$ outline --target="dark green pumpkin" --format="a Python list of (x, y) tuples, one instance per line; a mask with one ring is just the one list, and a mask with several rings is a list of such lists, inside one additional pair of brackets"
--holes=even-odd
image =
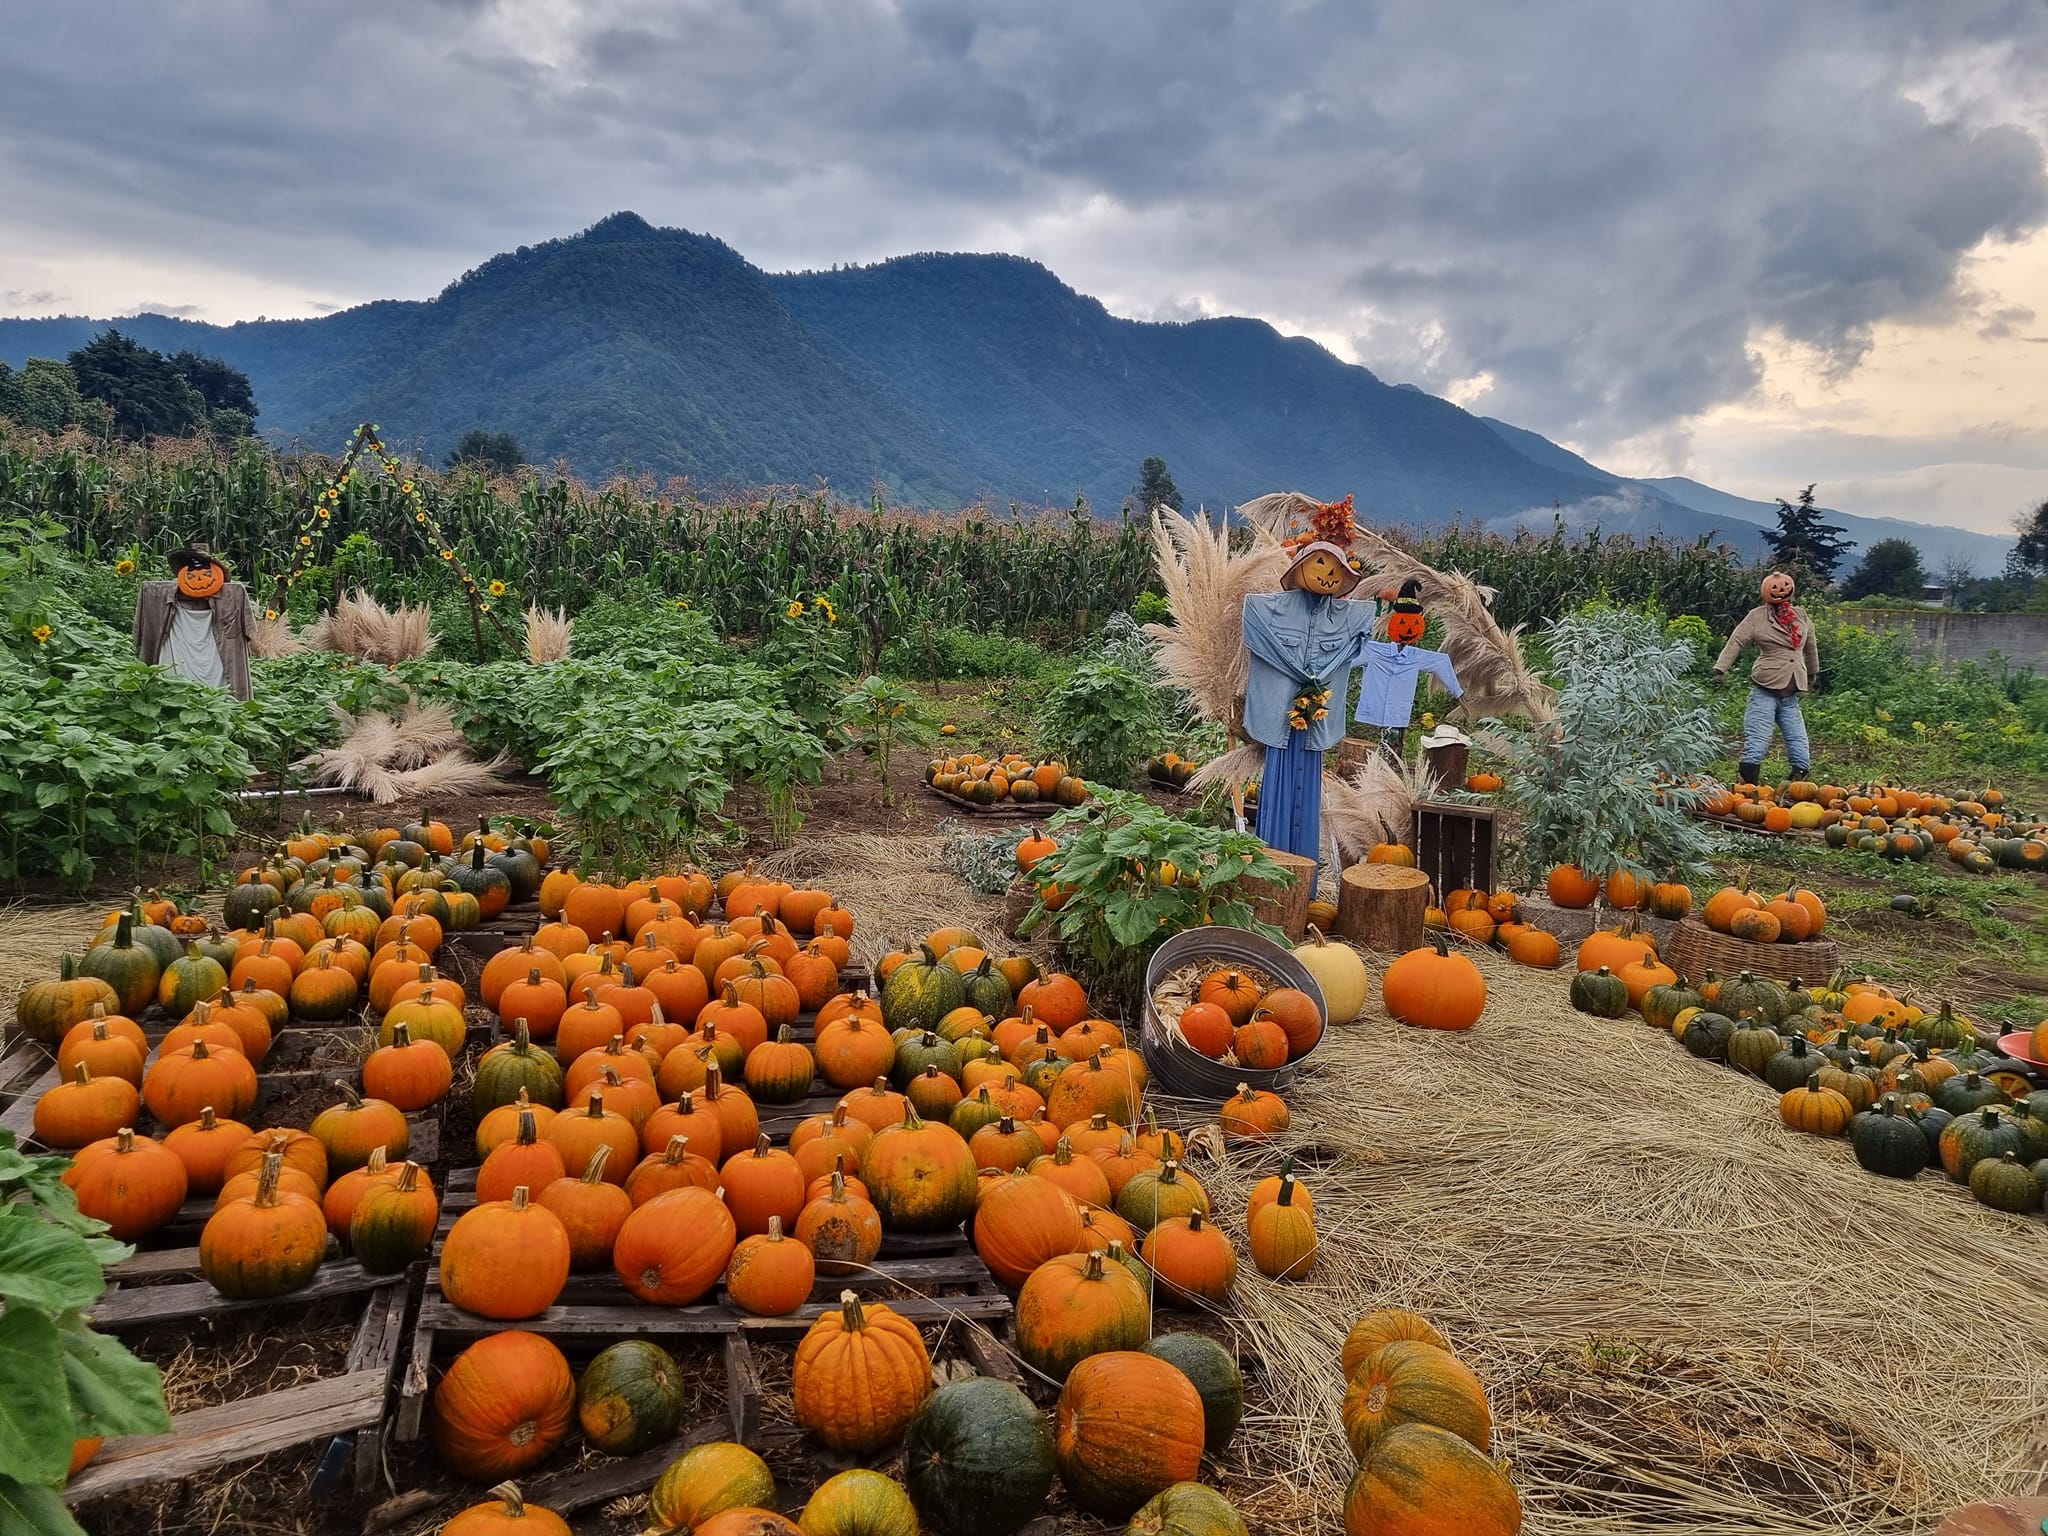
[(1227, 1446), (1241, 1420), (1243, 1405), (1243, 1377), (1235, 1359), (1214, 1340), (1201, 1334), (1174, 1333), (1157, 1336), (1144, 1347), (1144, 1352), (1167, 1361), (1189, 1378), (1202, 1400), (1205, 1414), (1205, 1446), (1209, 1454), (1220, 1455)]
[(1958, 1116), (1941, 1132), (1940, 1153), (1945, 1170), (1957, 1182), (1967, 1182), (1975, 1164), (1988, 1158), (1995, 1159), (2009, 1152), (2016, 1156), (2027, 1148), (2025, 1133), (1995, 1108), (1987, 1106), (1973, 1113)]
[(1855, 1038), (1849, 1030), (1843, 1029), (1834, 1038), (1820, 1048), (1823, 1056), (1837, 1066), (1847, 1066), (1863, 1061), (1863, 1056), (1854, 1043)]
[(949, 1120), (951, 1127), (965, 1139), (971, 1139), (974, 1133), (985, 1125), (994, 1124), (1002, 1118), (1005, 1112), (1002, 1107), (991, 1098), (986, 1083), (978, 1086), (974, 1094), (961, 1100), (951, 1113)]
[(488, 866), (504, 874), (508, 882), (513, 903), (531, 900), (537, 893), (545, 872), (537, 858), (527, 849), (509, 848), (492, 855), (487, 861)]
[(487, 850), (479, 843), (474, 845), (468, 859), (450, 859), (444, 867), (448, 885), (476, 897), (485, 920), (495, 916), (512, 900), (512, 887), (507, 873), (486, 862)]
[(1987, 1206), (2014, 1214), (2030, 1214), (2040, 1209), (2042, 1204), (2042, 1186), (2030, 1167), (2019, 1160), (2013, 1152), (2008, 1151), (1995, 1158), (1984, 1158), (1975, 1163), (1969, 1175), (1969, 1185), (1974, 1198)]
[(401, 865), (410, 868), (421, 868), (431, 855), (424, 844), (409, 838), (402, 837), (385, 843), (378, 853), (378, 863)]
[(1798, 1088), (1810, 1080), (1826, 1059), (1811, 1049), (1805, 1039), (1796, 1036), (1766, 1063), (1763, 1073), (1765, 1081), (1775, 1090), (1782, 1093)]
[(1728, 1048), (1737, 1028), (1734, 1020), (1720, 1012), (1702, 1012), (1693, 1016), (1687, 1023), (1682, 1042), (1689, 1053), (1702, 1059), (1713, 1060), (1725, 1060)]
[(1595, 971), (1582, 971), (1575, 975), (1570, 985), (1569, 993), (1572, 1006), (1582, 1012), (1610, 1019), (1620, 1018), (1628, 1012), (1629, 1004), (1626, 985), (1606, 967), (1602, 966)]
[(135, 1017), (156, 1000), (162, 965), (151, 950), (134, 942), (134, 917), (124, 912), (117, 919), (112, 940), (88, 949), (78, 962), (78, 974), (99, 979), (111, 986), (120, 1000), (120, 1012)]
[(964, 983), (959, 973), (942, 963), (929, 945), (920, 945), (920, 953), (897, 966), (883, 987), (881, 1002), (885, 1023), (890, 1029), (913, 1028), (923, 1031), (935, 1030), (940, 1020), (949, 1012), (965, 1003)]
[[(131, 913), (131, 939), (134, 944), (147, 950), (155, 957), (160, 971), (185, 955), (185, 942), (165, 927), (148, 922), (140, 916), (139, 904)], [(114, 942), (115, 929), (102, 929), (92, 942), (92, 947), (99, 947)]]
[(934, 1067), (957, 1082), (962, 1071), (959, 1055), (954, 1045), (928, 1029), (899, 1043), (891, 1075), (899, 1091), (912, 1079), (923, 1074), (927, 1067)]
[(2008, 1104), (2010, 1096), (1995, 1083), (1973, 1070), (1950, 1077), (1936, 1088), (1934, 1096), (1937, 1105), (1961, 1117), (1978, 1108)]
[(1006, 977), (994, 968), (993, 958), (985, 956), (975, 969), (963, 978), (963, 989), (967, 1004), (993, 1019), (1001, 1020), (1011, 1015), (1014, 1007), (1014, 995)]
[(224, 974), (231, 971), (239, 948), (239, 941), (230, 939), (217, 928), (191, 940), (189, 948), (204, 957), (212, 959), (221, 966)]
[(605, 1454), (622, 1457), (648, 1450), (675, 1435), (686, 1405), (681, 1371), (672, 1355), (648, 1340), (628, 1339), (602, 1350), (584, 1370), (577, 1387), (577, 1413), (586, 1440)]
[(1851, 1124), (1852, 1147), (1859, 1163), (1866, 1171), (1883, 1176), (1910, 1179), (1923, 1170), (1929, 1161), (1930, 1151), (1926, 1138), (1914, 1122), (1898, 1112), (1895, 1096), (1888, 1095), (1873, 1109), (1856, 1115)]
[(259, 928), (264, 915), (278, 907), (282, 899), (276, 888), (264, 880), (252, 880), (231, 888), (223, 899), (223, 919), (230, 928), (252, 930)]
[(1660, 1028), (1670, 1029), (1679, 1013), (1689, 1007), (1706, 1007), (1705, 998), (1681, 979), (1675, 983), (1661, 983), (1648, 989), (1642, 1001), (1641, 1012), (1646, 1021)]
[(1941, 1135), (1954, 1118), (1949, 1112), (1936, 1106), (1909, 1112), (1909, 1117), (1921, 1132), (1928, 1145), (1930, 1161), (1939, 1160)]
[(906, 1435), (904, 1481), (921, 1519), (941, 1536), (1009, 1536), (1038, 1516), (1055, 1478), (1053, 1437), (1046, 1417), (1017, 1386), (991, 1378), (975, 1377), (952, 1382), (933, 1393), (919, 1409)]
[(1726, 1059), (1731, 1066), (1755, 1076), (1764, 1076), (1769, 1066), (1783, 1051), (1785, 1042), (1775, 1029), (1762, 1020), (1751, 1020), (1738, 1026), (1731, 1036), (1726, 1051)]
[(1732, 1018), (1748, 1012), (1773, 1023), (1790, 1013), (1785, 989), (1776, 982), (1745, 971), (1732, 980), (1723, 983), (1714, 1005), (1717, 1011)]
[(513, 1039), (492, 1048), (478, 1062), (473, 1084), (472, 1101), (478, 1119), (495, 1109), (515, 1101), (523, 1088), (531, 1102), (559, 1110), (564, 1102), (564, 1070), (551, 1051), (533, 1046), (524, 1020), (519, 1022)]
[(1199, 1483), (1182, 1481), (1162, 1491), (1138, 1510), (1126, 1528), (1126, 1536), (1249, 1536), (1244, 1519), (1222, 1494)]

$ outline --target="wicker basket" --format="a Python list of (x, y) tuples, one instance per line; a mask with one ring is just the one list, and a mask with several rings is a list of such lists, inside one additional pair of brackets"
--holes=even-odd
[(1274, 1069), (1256, 1069), (1214, 1061), (1173, 1038), (1152, 1001), (1161, 982), (1173, 971), (1191, 962), (1213, 961), (1219, 966), (1248, 965), (1315, 999), (1327, 1033), (1328, 1010), (1319, 985), (1306, 967), (1287, 950), (1250, 931), (1231, 928), (1203, 927), (1188, 929), (1166, 940), (1150, 959), (1146, 972), (1141, 1035), (1144, 1061), (1161, 1090), (1178, 1096), (1222, 1101), (1241, 1084), (1278, 1091), (1287, 1087), (1318, 1047)]
[(1832, 975), (1838, 967), (1838, 948), (1832, 940), (1823, 937), (1792, 944), (1752, 942), (1713, 930), (1691, 915), (1681, 922), (1661, 958), (1682, 976), (1694, 982), (1702, 980), (1709, 968), (1724, 978), (1746, 971), (1785, 982), (1800, 980), (1817, 983)]

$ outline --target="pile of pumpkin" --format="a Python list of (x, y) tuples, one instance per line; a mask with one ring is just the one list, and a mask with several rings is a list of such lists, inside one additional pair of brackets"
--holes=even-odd
[[(930, 1355), (918, 1330), (885, 1303), (859, 1301), (849, 1292), (821, 1318), (794, 1355), (793, 1387), (800, 1409), (830, 1398), (819, 1436), (841, 1453), (865, 1457), (902, 1441), (903, 1479), (862, 1468), (837, 1473), (814, 1490), (796, 1522), (774, 1512), (781, 1490), (759, 1455), (732, 1441), (694, 1446), (670, 1462), (655, 1479), (646, 1510), (654, 1528), (720, 1536), (877, 1536), (1005, 1536), (1035, 1519), (1059, 1479), (1085, 1508), (1123, 1520), (1140, 1536), (1199, 1532), (1249, 1536), (1244, 1521), (1223, 1496), (1195, 1481), (1203, 1452), (1221, 1453), (1233, 1436), (1242, 1408), (1242, 1381), (1231, 1355), (1201, 1334), (1165, 1334), (1136, 1350), (1100, 1354), (1071, 1376), (1051, 1422), (1016, 1385), (980, 1376), (933, 1388)], [(553, 1343), (531, 1332), (507, 1331), (479, 1340), (451, 1363), (433, 1396), (430, 1434), (442, 1463), (466, 1479), (485, 1483), (526, 1473), (557, 1451), (577, 1428), (591, 1448), (611, 1456), (633, 1456), (671, 1439), (682, 1426), (686, 1399), (677, 1362), (652, 1341), (627, 1340), (602, 1351), (578, 1377)], [(510, 1517), (524, 1533), (567, 1532), (560, 1518), (522, 1502), (515, 1486), (500, 1482), (489, 1500), (442, 1527), (455, 1536), (490, 1536)], [(1153, 1487), (1169, 1471), (1187, 1475)]]
[(977, 753), (932, 760), (926, 767), (926, 783), (939, 792), (972, 805), (1053, 803), (1066, 807), (1081, 805), (1089, 798), (1086, 782), (1068, 771), (1067, 765), (1055, 760), (1036, 762), (1013, 754), (992, 760)]
[(1170, 1025), (1186, 1045), (1207, 1058), (1262, 1070), (1271, 1070), (1306, 1055), (1320, 1039), (1323, 1025), (1322, 1008), (1314, 998), (1296, 988), (1266, 985), (1243, 967), (1216, 967), (1201, 976), (1194, 998)]
[(1898, 861), (1921, 860), (1940, 854), (1971, 872), (1987, 873), (2000, 868), (2048, 870), (2048, 824), (2016, 817), (2007, 808), (2004, 793), (1991, 786), (1974, 795), (1950, 797), (1892, 785), (1863, 785), (1854, 789), (1795, 780), (1783, 786), (1737, 785), (1717, 792), (1703, 803), (1703, 810), (1779, 833), (1797, 830), (1822, 832), (1828, 847), (1875, 853)]
[[(1986, 1205), (2013, 1212), (2038, 1211), (2048, 1190), (2048, 1089), (2037, 1088), (2027, 1063), (1978, 1049), (1974, 1027), (1945, 1004), (1930, 1014), (1873, 980), (1836, 977), (1814, 990), (1745, 972), (1726, 980), (1712, 976), (1693, 988), (1660, 960), (1648, 935), (1603, 929), (1582, 946), (1570, 996), (1576, 1009), (1617, 1019), (1633, 1010), (1653, 1025), (1670, 1030), (1690, 1054), (1758, 1077), (1779, 1094), (1780, 1119), (1795, 1132), (1850, 1137), (1859, 1164), (1873, 1173), (1911, 1179), (1934, 1161)], [(2048, 1024), (2036, 1031), (2037, 1048), (2048, 1048)]]
[(1201, 764), (1176, 752), (1167, 752), (1146, 762), (1145, 771), (1151, 781), (1164, 787), (1179, 789), (1185, 787)]

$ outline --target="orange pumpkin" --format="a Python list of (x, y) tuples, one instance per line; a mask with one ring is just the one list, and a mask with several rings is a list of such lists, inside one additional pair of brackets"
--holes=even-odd
[(1451, 955), (1441, 934), (1431, 935), (1433, 943), (1408, 952), (1390, 964), (1382, 977), (1383, 1002), (1391, 1015), (1402, 1022), (1421, 1027), (1450, 1030), (1469, 1029), (1478, 1021), (1486, 1002), (1486, 982), (1476, 966), (1464, 955)]
[(1104, 1518), (1125, 1519), (1147, 1500), (1174, 1484), (1197, 1479), (1204, 1446), (1204, 1408), (1191, 1380), (1167, 1361), (1135, 1351), (1106, 1351), (1081, 1360), (1069, 1373), (1057, 1405), (1054, 1455), (1064, 1485), (1083, 1507)]

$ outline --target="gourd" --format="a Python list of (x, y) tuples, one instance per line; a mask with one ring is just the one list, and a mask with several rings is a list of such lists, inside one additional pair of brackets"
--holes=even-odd
[(1196, 1482), (1177, 1483), (1156, 1495), (1135, 1514), (1126, 1529), (1126, 1536), (1249, 1536), (1243, 1518), (1220, 1493)]
[(1874, 1109), (1855, 1116), (1851, 1128), (1852, 1147), (1858, 1162), (1866, 1171), (1888, 1177), (1912, 1179), (1926, 1167), (1930, 1159), (1929, 1145), (1920, 1128), (1905, 1116), (1897, 1113), (1897, 1100), (1888, 1094)]
[(1477, 967), (1464, 955), (1452, 955), (1441, 932), (1429, 935), (1430, 944), (1406, 953), (1390, 965), (1382, 978), (1382, 999), (1389, 1013), (1399, 1021), (1420, 1027), (1450, 1030), (1469, 1029), (1479, 1020), (1486, 1002), (1486, 984)]
[(531, 1199), (528, 1187), (516, 1186), (509, 1200), (481, 1203), (460, 1215), (443, 1243), (439, 1270), (440, 1290), (445, 1301), (496, 1321), (533, 1318), (552, 1306), (566, 1282), (571, 1266), (571, 1244), (562, 1223), (553, 1213)]
[(166, 1147), (124, 1126), (109, 1139), (80, 1149), (61, 1178), (74, 1192), (81, 1215), (107, 1222), (112, 1238), (129, 1243), (156, 1230), (177, 1214), (189, 1188), (185, 1162)]
[(1569, 995), (1572, 1006), (1579, 1011), (1611, 1019), (1619, 1018), (1628, 1012), (1629, 1004), (1628, 989), (1622, 981), (1603, 965), (1596, 970), (1579, 972), (1570, 982)]
[(525, 1502), (517, 1485), (508, 1481), (492, 1487), (489, 1500), (468, 1507), (450, 1518), (441, 1526), (439, 1536), (570, 1536), (570, 1525), (556, 1512)]
[(981, 1376), (951, 1382), (933, 1393), (916, 1412), (905, 1437), (904, 1483), (921, 1520), (940, 1536), (1009, 1536), (1036, 1518), (1051, 1490), (1055, 1473), (1054, 1443), (1044, 1415), (1015, 1384)]
[(871, 1453), (901, 1436), (930, 1390), (931, 1363), (918, 1328), (884, 1303), (864, 1304), (853, 1291), (842, 1292), (839, 1307), (822, 1315), (798, 1345), (792, 1375), (795, 1418), (837, 1451)]
[(798, 1525), (804, 1536), (919, 1536), (918, 1516), (904, 1487), (876, 1471), (858, 1468), (838, 1473), (819, 1486), (806, 1505)]
[(1294, 1281), (1306, 1279), (1313, 1269), (1318, 1245), (1312, 1207), (1297, 1197), (1302, 1193), (1292, 1175), (1283, 1175), (1275, 1198), (1251, 1213), (1248, 1222), (1249, 1247), (1256, 1267), (1269, 1278)]
[(1321, 931), (1311, 927), (1309, 939), (1294, 947), (1293, 953), (1314, 979), (1321, 993), (1331, 1024), (1349, 1024), (1362, 1012), (1369, 996), (1370, 976), (1362, 956), (1348, 944), (1330, 942)]
[(1040, 1264), (1023, 1283), (1016, 1300), (1015, 1323), (1019, 1351), (1026, 1363), (1048, 1378), (1062, 1382), (1079, 1361), (1097, 1353), (1144, 1348), (1151, 1313), (1145, 1286), (1125, 1263), (1106, 1261), (1102, 1252), (1064, 1253)]
[(1072, 1254), (1082, 1238), (1079, 1204), (1058, 1184), (1020, 1170), (1009, 1173), (982, 1195), (976, 1207), (973, 1229), (974, 1247), (999, 1281), (1011, 1287), (1022, 1286), (1040, 1265), (1059, 1255)]
[(1395, 1426), (1376, 1439), (1345, 1493), (1344, 1516), (1346, 1536), (1513, 1536), (1521, 1527), (1522, 1512), (1514, 1488), (1487, 1457), (1454, 1433), (1430, 1424), (1412, 1423)]
[(610, 1346), (592, 1359), (576, 1386), (576, 1414), (586, 1441), (607, 1455), (625, 1457), (647, 1450), (672, 1437), (681, 1423), (686, 1401), (680, 1368), (668, 1352), (649, 1340), (629, 1339)]
[(1383, 1346), (1359, 1365), (1351, 1375), (1340, 1412), (1348, 1441), (1361, 1464), (1368, 1460), (1373, 1443), (1398, 1424), (1427, 1423), (1453, 1432), (1484, 1453), (1492, 1435), (1490, 1413), (1484, 1388), (1470, 1369), (1443, 1348), (1420, 1341), (1399, 1339)]
[(1228, 1237), (1197, 1208), (1187, 1216), (1161, 1220), (1142, 1240), (1142, 1255), (1158, 1280), (1161, 1295), (1189, 1308), (1225, 1303), (1236, 1277), (1237, 1259)]
[(817, 1272), (813, 1255), (802, 1242), (784, 1238), (780, 1215), (770, 1216), (766, 1233), (747, 1237), (736, 1246), (729, 1261), (725, 1282), (728, 1299), (743, 1311), (762, 1316), (786, 1316), (808, 1302)]
[(325, 1217), (318, 1203), (299, 1194), (279, 1192), (278, 1183), (284, 1160), (281, 1151), (266, 1153), (254, 1195), (221, 1205), (207, 1220), (198, 1245), (201, 1271), (217, 1290), (233, 1299), (267, 1298), (285, 1294), (310, 1282), (325, 1253), (328, 1235)]

